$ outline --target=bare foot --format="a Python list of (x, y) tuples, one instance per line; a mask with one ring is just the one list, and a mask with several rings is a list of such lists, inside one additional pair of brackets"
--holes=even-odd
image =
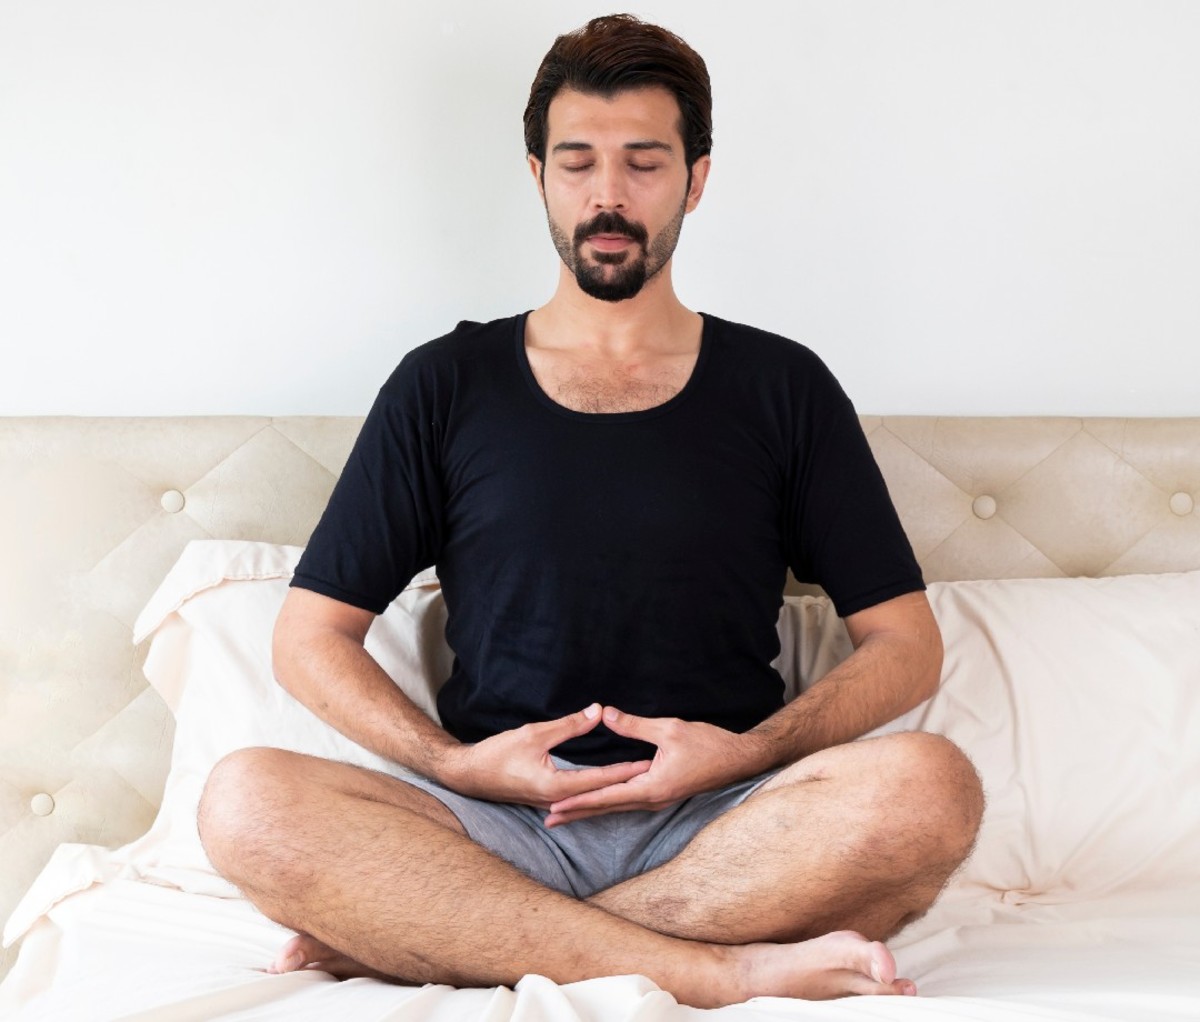
[[(712, 946), (727, 967), (719, 978), (710, 975), (701, 981), (695, 992), (681, 989), (671, 990), (681, 1002), (697, 1007), (715, 1007), (744, 1001), (756, 996), (776, 996), (820, 1000), (856, 995), (916, 995), (916, 985), (909, 980), (896, 978), (895, 959), (882, 943), (869, 941), (854, 931), (840, 931), (796, 944), (754, 944), (742, 946)], [(306, 934), (299, 934), (287, 941), (267, 971), (273, 975), (308, 969), (324, 971), (340, 979), (366, 977), (395, 983), (396, 978), (369, 967)]]
[(287, 941), (266, 971), (272, 974), (280, 974), (308, 969), (326, 972), (340, 979), (366, 977), (397, 983), (395, 978), (369, 967), (342, 953), (337, 951), (310, 935), (301, 933)]
[(733, 990), (741, 1001), (756, 996), (780, 996), (819, 1000), (855, 995), (916, 995), (916, 985), (910, 980), (897, 978), (895, 959), (882, 943), (870, 941), (854, 931), (839, 931), (824, 936), (793, 944), (755, 944), (728, 948), (739, 967)]

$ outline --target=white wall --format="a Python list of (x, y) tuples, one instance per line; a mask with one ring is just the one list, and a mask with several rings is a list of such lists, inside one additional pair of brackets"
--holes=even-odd
[[(549, 296), (557, 264), (523, 159), (520, 121), (530, 79), (552, 37), (602, 10), (573, 0), (257, 0), (0, 0), (0, 414), (360, 414), (403, 351), (450, 328), (459, 318), (486, 319), (534, 306)], [(820, 351), (863, 411), (890, 413), (1200, 415), (1200, 4), (1182, 0), (816, 0), (805, 2), (646, 0), (634, 12), (678, 30), (706, 56), (715, 85), (715, 166), (706, 198), (685, 229), (675, 271), (681, 297), (695, 307), (790, 334)]]

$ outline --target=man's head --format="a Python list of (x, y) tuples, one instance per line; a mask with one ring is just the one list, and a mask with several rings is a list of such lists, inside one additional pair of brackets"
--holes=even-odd
[(684, 216), (698, 202), (707, 174), (711, 144), (711, 94), (705, 62), (678, 36), (626, 14), (593, 19), (582, 29), (559, 37), (543, 60), (533, 84), (524, 120), (527, 151), (546, 205), (552, 238), (563, 261), (585, 293), (608, 302), (631, 298), (670, 261)]
[(533, 83), (524, 116), (524, 133), (527, 152), (545, 166), (549, 104), (563, 88), (608, 98), (621, 91), (657, 86), (672, 92), (680, 110), (679, 133), (684, 141), (684, 155), (689, 172), (696, 160), (712, 152), (711, 87), (705, 62), (684, 40), (663, 28), (642, 22), (628, 13), (595, 18), (579, 30), (559, 36), (544, 57)]

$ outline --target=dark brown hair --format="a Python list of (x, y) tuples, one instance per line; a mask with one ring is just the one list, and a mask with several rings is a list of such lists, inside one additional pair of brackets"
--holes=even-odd
[(667, 30), (641, 21), (628, 13), (594, 18), (585, 27), (557, 38), (538, 69), (523, 118), (526, 150), (545, 164), (549, 105), (563, 87), (606, 98), (624, 90), (652, 86), (665, 87), (673, 93), (681, 110), (680, 128), (689, 175), (694, 162), (711, 151), (711, 90), (709, 76), (703, 59), (681, 38)]

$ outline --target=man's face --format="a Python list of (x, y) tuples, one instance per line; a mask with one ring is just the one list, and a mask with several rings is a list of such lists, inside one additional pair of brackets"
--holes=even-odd
[(532, 156), (530, 162), (546, 206), (551, 235), (559, 255), (585, 293), (610, 303), (633, 297), (669, 263), (677, 243), (684, 215), (698, 203), (708, 171), (708, 157), (696, 161), (690, 184), (680, 129), (680, 111), (674, 96), (662, 87), (628, 90), (606, 98), (564, 89), (552, 100), (548, 112), (547, 159), (544, 167)]

